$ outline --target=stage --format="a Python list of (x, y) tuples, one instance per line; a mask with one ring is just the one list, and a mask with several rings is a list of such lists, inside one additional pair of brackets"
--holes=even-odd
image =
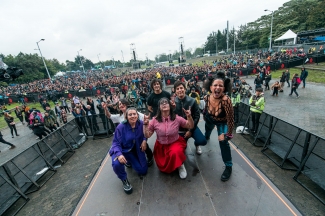
[[(217, 139), (216, 131), (212, 133), (211, 138), (206, 146), (202, 147), (203, 154), (199, 156), (195, 154), (195, 148), (193, 143), (193, 139), (190, 139), (186, 151), (187, 158), (185, 165), (188, 174), (185, 180), (180, 179), (177, 171), (171, 174), (165, 174), (160, 172), (154, 163), (148, 170), (148, 174), (141, 180), (132, 168), (127, 168), (128, 178), (133, 187), (133, 193), (130, 195), (125, 194), (123, 190), (121, 181), (117, 178), (111, 167), (111, 159), (109, 155), (106, 156), (88, 188), (79, 202), (72, 215), (181, 215), (302, 215), (293, 205), (262, 172), (258, 170), (244, 154), (240, 150), (236, 148), (235, 143), (231, 143), (232, 154), (234, 166), (232, 175), (229, 181), (223, 183), (220, 178), (224, 168)], [(155, 140), (154, 136), (147, 141), (152, 149)], [(204, 122), (200, 120), (199, 127), (204, 129)]]

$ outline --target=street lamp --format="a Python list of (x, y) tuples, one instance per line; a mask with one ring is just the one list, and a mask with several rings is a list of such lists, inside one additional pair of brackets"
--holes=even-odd
[(83, 70), (84, 74), (85, 72), (84, 67), (82, 61), (80, 57), (79, 51), (83, 51), (82, 50), (81, 48), (78, 52), (77, 50), (79, 60), (82, 66)]
[(263, 11), (268, 11), (272, 13), (271, 21), (271, 25), (270, 38), (269, 51), (271, 51), (272, 47), (272, 34), (273, 20), (274, 11), (273, 11), (266, 9)]
[(41, 39), (40, 41), (36, 42), (38, 47), (38, 49), (39, 51), (43, 62), (46, 70), (51, 83), (52, 83), (52, 81), (47, 67), (43, 57), (38, 43), (45, 40), (46, 39)]
[(103, 70), (102, 64), (99, 58), (100, 53), (98, 54), (97, 55), (98, 59), (100, 64)]

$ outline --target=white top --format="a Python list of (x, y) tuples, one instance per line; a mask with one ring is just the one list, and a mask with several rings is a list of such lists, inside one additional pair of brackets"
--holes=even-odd
[[(110, 119), (111, 119), (113, 123), (120, 123), (124, 121), (125, 120), (124, 115), (125, 114), (119, 115), (121, 114), (111, 114)], [(139, 120), (143, 121), (144, 119), (144, 114), (139, 112), (138, 111), (139, 119)]]

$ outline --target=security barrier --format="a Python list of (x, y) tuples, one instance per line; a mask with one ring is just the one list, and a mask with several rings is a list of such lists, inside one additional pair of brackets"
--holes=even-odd
[[(294, 179), (324, 204), (325, 204), (325, 152), (325, 139), (308, 131), (302, 129), (267, 113), (263, 112), (261, 116), (257, 133), (243, 136), (254, 146), (262, 147), (261, 152), (281, 168), (287, 170), (296, 171)], [(244, 127), (250, 128), (251, 122), (251, 114), (249, 105), (240, 102), (239, 111), (239, 125), (244, 125)]]
[[(40, 188), (56, 173), (56, 168), (64, 164), (73, 154), (77, 148), (81, 147), (87, 138), (86, 135), (96, 137), (105, 138), (109, 137), (113, 134), (115, 127), (111, 120), (106, 118), (104, 115), (95, 115), (82, 117), (86, 123), (86, 132), (84, 128), (80, 128), (75, 119), (70, 121), (34, 144), (31, 145), (21, 152), (12, 158), (8, 159), (0, 163), (0, 215), (4, 214), (12, 205), (16, 204), (17, 211), (13, 214), (15, 214), (26, 204), (29, 199), (27, 195), (38, 190)], [(16, 202), (19, 200), (24, 200), (21, 202)]]

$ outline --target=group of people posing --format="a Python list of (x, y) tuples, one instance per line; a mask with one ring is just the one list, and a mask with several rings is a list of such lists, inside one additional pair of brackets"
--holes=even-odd
[[(101, 105), (105, 110), (105, 115), (115, 123), (119, 123), (115, 131), (112, 145), (109, 151), (112, 161), (112, 167), (118, 178), (122, 181), (124, 191), (128, 194), (132, 193), (132, 186), (127, 177), (125, 167), (131, 167), (141, 176), (146, 175), (148, 171), (148, 167), (152, 165), (154, 160), (160, 172), (170, 173), (178, 170), (180, 179), (184, 179), (188, 176), (184, 163), (186, 159), (185, 150), (187, 147), (187, 140), (193, 137), (197, 155), (203, 154), (200, 146), (206, 145), (215, 126), (217, 127), (218, 139), (225, 168), (221, 176), (221, 181), (226, 181), (230, 178), (232, 171), (232, 160), (230, 147), (228, 141), (233, 137), (232, 133), (234, 126), (234, 114), (231, 99), (226, 92), (230, 93), (232, 88), (230, 79), (226, 78), (224, 73), (218, 73), (216, 77), (209, 76), (205, 81), (203, 85), (209, 92), (204, 99), (205, 101), (204, 113), (205, 127), (205, 134), (199, 129), (198, 125), (200, 118), (200, 110), (197, 101), (193, 98), (186, 94), (186, 86), (184, 82), (180, 81), (176, 81), (174, 85), (175, 95), (163, 90), (161, 79), (154, 79), (151, 83), (151, 87), (154, 91), (147, 97), (147, 103), (149, 115), (138, 112), (135, 107), (129, 107), (128, 101), (124, 99), (119, 100), (119, 114), (111, 114), (108, 107), (104, 101)], [(153, 151), (150, 148), (147, 141), (155, 132), (156, 138)]]

